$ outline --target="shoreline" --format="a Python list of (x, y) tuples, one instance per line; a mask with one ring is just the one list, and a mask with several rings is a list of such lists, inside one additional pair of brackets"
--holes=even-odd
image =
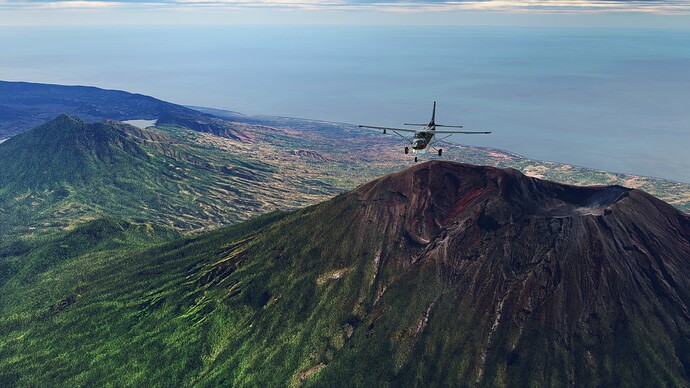
[[(357, 125), (349, 123), (285, 116), (257, 115), (249, 115), (239, 112), (207, 107), (195, 106), (185, 106), (200, 112), (213, 115), (226, 120), (237, 120), (239, 121), (243, 119), (259, 121), (263, 120), (268, 121), (274, 120), (299, 121), (337, 126), (358, 130)], [(447, 140), (442, 141), (454, 146), (467, 147), (489, 151), (495, 151), (507, 154), (513, 157), (533, 162), (558, 164), (565, 165), (601, 173), (606, 173), (651, 179), (656, 179), (678, 184), (690, 186), (690, 182), (685, 182), (677, 180), (649, 175), (644, 175), (628, 172), (621, 172), (586, 166), (565, 162), (541, 159), (535, 159), (510, 151), (501, 148), (482, 146), (468, 145)], [(221, 114), (227, 114), (226, 118)], [(370, 131), (375, 132), (375, 130)]]

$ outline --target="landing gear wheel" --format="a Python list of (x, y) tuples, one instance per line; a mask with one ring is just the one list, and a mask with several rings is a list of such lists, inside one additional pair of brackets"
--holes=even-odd
[(409, 148), (407, 147), (404, 148), (404, 153), (407, 154), (409, 153)]
[(442, 156), (442, 149), (439, 149), (438, 152), (438, 156)]
[(414, 160), (415, 162), (415, 164), (418, 160), (419, 159), (415, 156)]

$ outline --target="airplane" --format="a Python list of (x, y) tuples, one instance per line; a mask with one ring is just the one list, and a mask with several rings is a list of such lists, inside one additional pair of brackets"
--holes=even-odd
[[(404, 153), (408, 154), (411, 146), (413, 154), (424, 154), (430, 147), (437, 151), (440, 157), (442, 154), (442, 149), (433, 147), (434, 143), (445, 139), (455, 134), (490, 134), (490, 131), (470, 131), (448, 130), (437, 130), (436, 127), (451, 128), (464, 128), (460, 125), (444, 125), (435, 123), (435, 113), (436, 103), (434, 100), (431, 121), (427, 124), (417, 124), (405, 123), (402, 125), (419, 126), (423, 127), (416, 130), (404, 128), (383, 127), (379, 126), (359, 125), (357, 127), (364, 128), (377, 129), (382, 130), (385, 135), (389, 130), (408, 141), (410, 147), (405, 146)], [(436, 141), (435, 134), (448, 134), (448, 135)], [(410, 137), (402, 135), (399, 132), (415, 133)], [(417, 162), (418, 159), (416, 155), (413, 161)]]

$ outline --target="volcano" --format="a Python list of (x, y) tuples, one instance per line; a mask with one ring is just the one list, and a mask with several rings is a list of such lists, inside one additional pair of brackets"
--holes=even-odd
[[(593, 384), (687, 383), (690, 354), (688, 334), (690, 292), (690, 220), (671, 206), (643, 192), (616, 186), (592, 187), (567, 186), (527, 177), (516, 171), (439, 162), (430, 162), (367, 184), (351, 194), (360, 207), (353, 215), (354, 230), (377, 224), (382, 246), (377, 289), (379, 294), (398, 283), (413, 282), (420, 272), (431, 273), (437, 292), (432, 292), (427, 284), (415, 285), (429, 299), (412, 334), (415, 351), (404, 360), (416, 366), (407, 371), (409, 380), (420, 371), (428, 380), (446, 383), (478, 382), (546, 383), (557, 381), (573, 385)], [(377, 314), (391, 313), (383, 298)]]
[[(94, 384), (118, 378), (117, 371), (126, 370), (143, 386), (158, 381), (206, 385), (409, 386), (583, 386), (687, 386), (690, 380), (690, 219), (671, 206), (643, 192), (618, 186), (577, 187), (527, 177), (515, 170), (435, 161), (421, 164), (378, 179), (328, 201), (295, 212), (269, 215), (237, 226), (189, 238), (115, 260), (92, 274), (78, 287), (79, 299), (66, 291), (44, 308), (55, 321), (40, 320), (33, 343), (52, 350), (40, 358), (60, 360), (50, 375), (91, 376)], [(24, 342), (3, 354), (32, 354)], [(83, 337), (84, 318), (88, 316), (88, 342), (69, 340)], [(57, 312), (50, 308), (62, 300), (71, 301)], [(21, 357), (17, 356), (18, 376), (24, 376)]]
[(230, 260), (220, 261), (204, 280), (217, 283), (237, 269), (239, 263), (273, 252), (267, 271), (279, 278), (296, 279), (292, 285), (276, 283), (260, 290), (267, 304), (271, 295), (300, 295), (308, 284), (316, 284), (312, 295), (283, 302), (301, 306), (314, 306), (308, 315), (329, 310), (333, 317), (319, 320), (344, 327), (346, 341), (318, 363), (318, 385), (342, 382), (451, 385), (486, 384), (628, 385), (651, 384), (686, 385), (690, 368), (690, 220), (675, 208), (643, 192), (618, 186), (577, 187), (527, 177), (518, 171), (445, 162), (429, 162), (381, 178), (323, 204), (305, 210), (261, 237), (260, 250), (243, 248)]

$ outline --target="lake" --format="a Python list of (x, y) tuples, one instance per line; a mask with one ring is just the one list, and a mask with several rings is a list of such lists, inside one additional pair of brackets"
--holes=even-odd
[(250, 114), (279, 115), (361, 124), (394, 126), (407, 122), (428, 122), (433, 100), (438, 101), (437, 122), (464, 125), (467, 130), (493, 130), (493, 135), (454, 137), (457, 142), (505, 149), (532, 158), (570, 163), (604, 170), (649, 175), (690, 182), (690, 30), (472, 27), (285, 26), (189, 27), (102, 27), (56, 28), (0, 27), (0, 75), (4, 80), (90, 85), (141, 93), (177, 103), (232, 110)]

